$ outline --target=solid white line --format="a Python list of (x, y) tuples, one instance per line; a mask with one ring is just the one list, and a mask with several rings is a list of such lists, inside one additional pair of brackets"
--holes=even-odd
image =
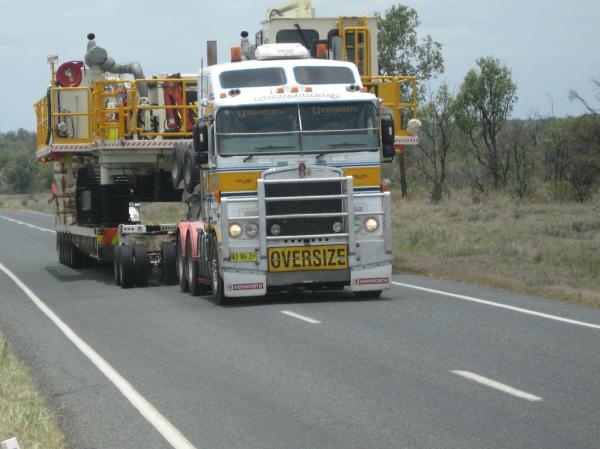
[(281, 313), (288, 316), (307, 322), (313, 324), (321, 324), (321, 321), (319, 321), (309, 317), (301, 315), (291, 311), (283, 310)]
[(49, 217), (54, 217), (54, 214), (52, 214), (41, 212), (29, 210), (19, 210), (19, 212), (28, 213), (36, 215), (44, 216)]
[(468, 296), (451, 293), (439, 290), (431, 289), (409, 284), (392, 281), (392, 284), (403, 287), (424, 291), (468, 301), (504, 309), (515, 311), (521, 313), (566, 323), (594, 329), (600, 329), (600, 325), (576, 320), (565, 318), (558, 316), (535, 311), (527, 309), (508, 305)]
[(196, 449), (193, 445), (151, 404), (122, 376), (90, 346), (83, 340), (65, 323), (28, 287), (22, 281), (0, 262), (0, 270), (4, 272), (61, 331), (116, 387), (139, 412), (163, 437), (174, 449)]
[(523, 399), (534, 402), (537, 401), (542, 401), (541, 397), (522, 391), (496, 381), (468, 371), (451, 370), (452, 373), (474, 381), (486, 386)]
[(56, 233), (56, 231), (54, 230), (49, 229), (41, 227), (28, 223), (24, 222), (8, 217), (1, 215), (0, 214), (0, 219), (3, 219), (17, 224), (24, 225), (30, 228), (45, 232)]

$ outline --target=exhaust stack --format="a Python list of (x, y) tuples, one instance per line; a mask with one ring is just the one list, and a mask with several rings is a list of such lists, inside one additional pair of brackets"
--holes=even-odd
[[(102, 72), (108, 72), (116, 74), (131, 74), (136, 80), (145, 78), (141, 65), (137, 62), (133, 62), (122, 64), (117, 64), (115, 60), (108, 56), (107, 50), (96, 45), (95, 40), (95, 35), (91, 33), (87, 35), (88, 40), (87, 47), (87, 51), (84, 57), (86, 64), (92, 68), (95, 66), (100, 68)], [(139, 83), (138, 86), (140, 97), (148, 97), (148, 87), (146, 83)]]

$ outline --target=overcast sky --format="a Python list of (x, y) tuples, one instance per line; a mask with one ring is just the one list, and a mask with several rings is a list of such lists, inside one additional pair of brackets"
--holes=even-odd
[[(139, 61), (147, 76), (160, 72), (196, 73), (205, 54), (206, 40), (218, 40), (220, 61), (225, 59), (229, 47), (239, 44), (239, 32), (246, 29), (252, 36), (260, 27), (266, 9), (279, 2), (266, 0), (242, 1), (166, 0), (104, 0), (100, 2), (48, 2), (41, 0), (0, 0), (0, 87), (3, 92), (0, 113), (0, 132), (20, 128), (35, 129), (35, 119), (32, 104), (44, 94), (49, 78), (46, 55), (58, 53), (61, 61), (84, 59), (87, 32), (95, 32), (98, 45), (105, 47), (117, 62)], [(567, 97), (569, 89), (575, 89), (592, 101), (594, 93), (589, 82), (592, 76), (600, 78), (600, 2), (596, 0), (493, 0), (406, 0), (402, 2), (416, 9), (421, 19), (420, 35), (430, 34), (443, 45), (446, 71), (440, 78), (457, 90), (466, 72), (474, 66), (477, 57), (491, 55), (499, 58), (510, 67), (518, 88), (519, 99), (513, 116), (526, 117), (534, 110), (545, 116), (553, 111), (556, 116), (580, 114), (582, 106), (570, 102)], [(382, 13), (397, 2), (389, 0), (356, 1), (312, 0), (318, 16), (329, 17)]]

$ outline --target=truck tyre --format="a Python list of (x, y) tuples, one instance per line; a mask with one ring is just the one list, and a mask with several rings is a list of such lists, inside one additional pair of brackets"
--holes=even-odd
[(64, 258), (63, 243), (62, 232), (57, 232), (57, 245), (58, 259), (60, 264), (64, 264)]
[(135, 272), (135, 282), (137, 287), (146, 287), (148, 284), (148, 280), (150, 272), (150, 263), (147, 251), (146, 245), (142, 244), (133, 244), (133, 249)]
[(162, 264), (162, 282), (166, 285), (173, 285), (177, 283), (176, 260), (176, 256), (175, 247), (172, 241), (165, 241), (161, 242)]
[(185, 190), (189, 193), (193, 193), (195, 187), (198, 181), (197, 177), (196, 166), (194, 159), (194, 155), (192, 149), (188, 147), (183, 150), (183, 173), (182, 173), (184, 185)]
[(185, 292), (189, 291), (189, 285), (186, 276), (185, 262), (185, 258), (183, 254), (183, 250), (180, 236), (178, 233), (176, 243), (176, 270), (181, 292)]
[(380, 297), (382, 293), (382, 290), (376, 290), (372, 291), (359, 291), (353, 292), (353, 293), (356, 298), (363, 299), (375, 299)]
[(84, 256), (74, 243), (72, 234), (68, 233), (67, 238), (68, 250), (70, 262), (70, 267), (75, 269), (79, 269), (83, 267), (84, 263)]
[(219, 272), (220, 267), (219, 262), (217, 240), (214, 234), (211, 234), (209, 244), (209, 263), (212, 291), (212, 296), (213, 302), (217, 305), (225, 305), (227, 299), (224, 294), (224, 284)]
[(189, 290), (191, 295), (194, 296), (202, 295), (208, 293), (209, 288), (210, 287), (206, 285), (199, 282), (199, 262), (193, 260), (192, 243), (192, 239), (188, 237), (186, 251), (186, 255), (187, 277), (189, 285)]
[(120, 259), (120, 246), (116, 246), (114, 250), (113, 265), (113, 271), (115, 283), (117, 286), (121, 285), (120, 270), (120, 265), (119, 267)]
[(133, 250), (132, 246), (126, 245), (120, 246), (119, 262), (121, 285), (122, 288), (130, 288), (134, 286), (135, 280), (135, 270)]
[(177, 190), (182, 179), (183, 167), (183, 153), (184, 149), (179, 145), (175, 145), (172, 153), (171, 166), (171, 178), (174, 188)]

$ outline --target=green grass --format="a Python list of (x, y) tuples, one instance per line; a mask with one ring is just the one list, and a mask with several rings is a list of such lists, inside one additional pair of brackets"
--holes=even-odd
[(67, 447), (64, 436), (58, 426), (55, 414), (45, 405), (44, 401), (37, 392), (36, 385), (24, 366), (16, 359), (7, 343), (0, 334), (0, 442), (16, 436), (22, 449), (63, 449)]

